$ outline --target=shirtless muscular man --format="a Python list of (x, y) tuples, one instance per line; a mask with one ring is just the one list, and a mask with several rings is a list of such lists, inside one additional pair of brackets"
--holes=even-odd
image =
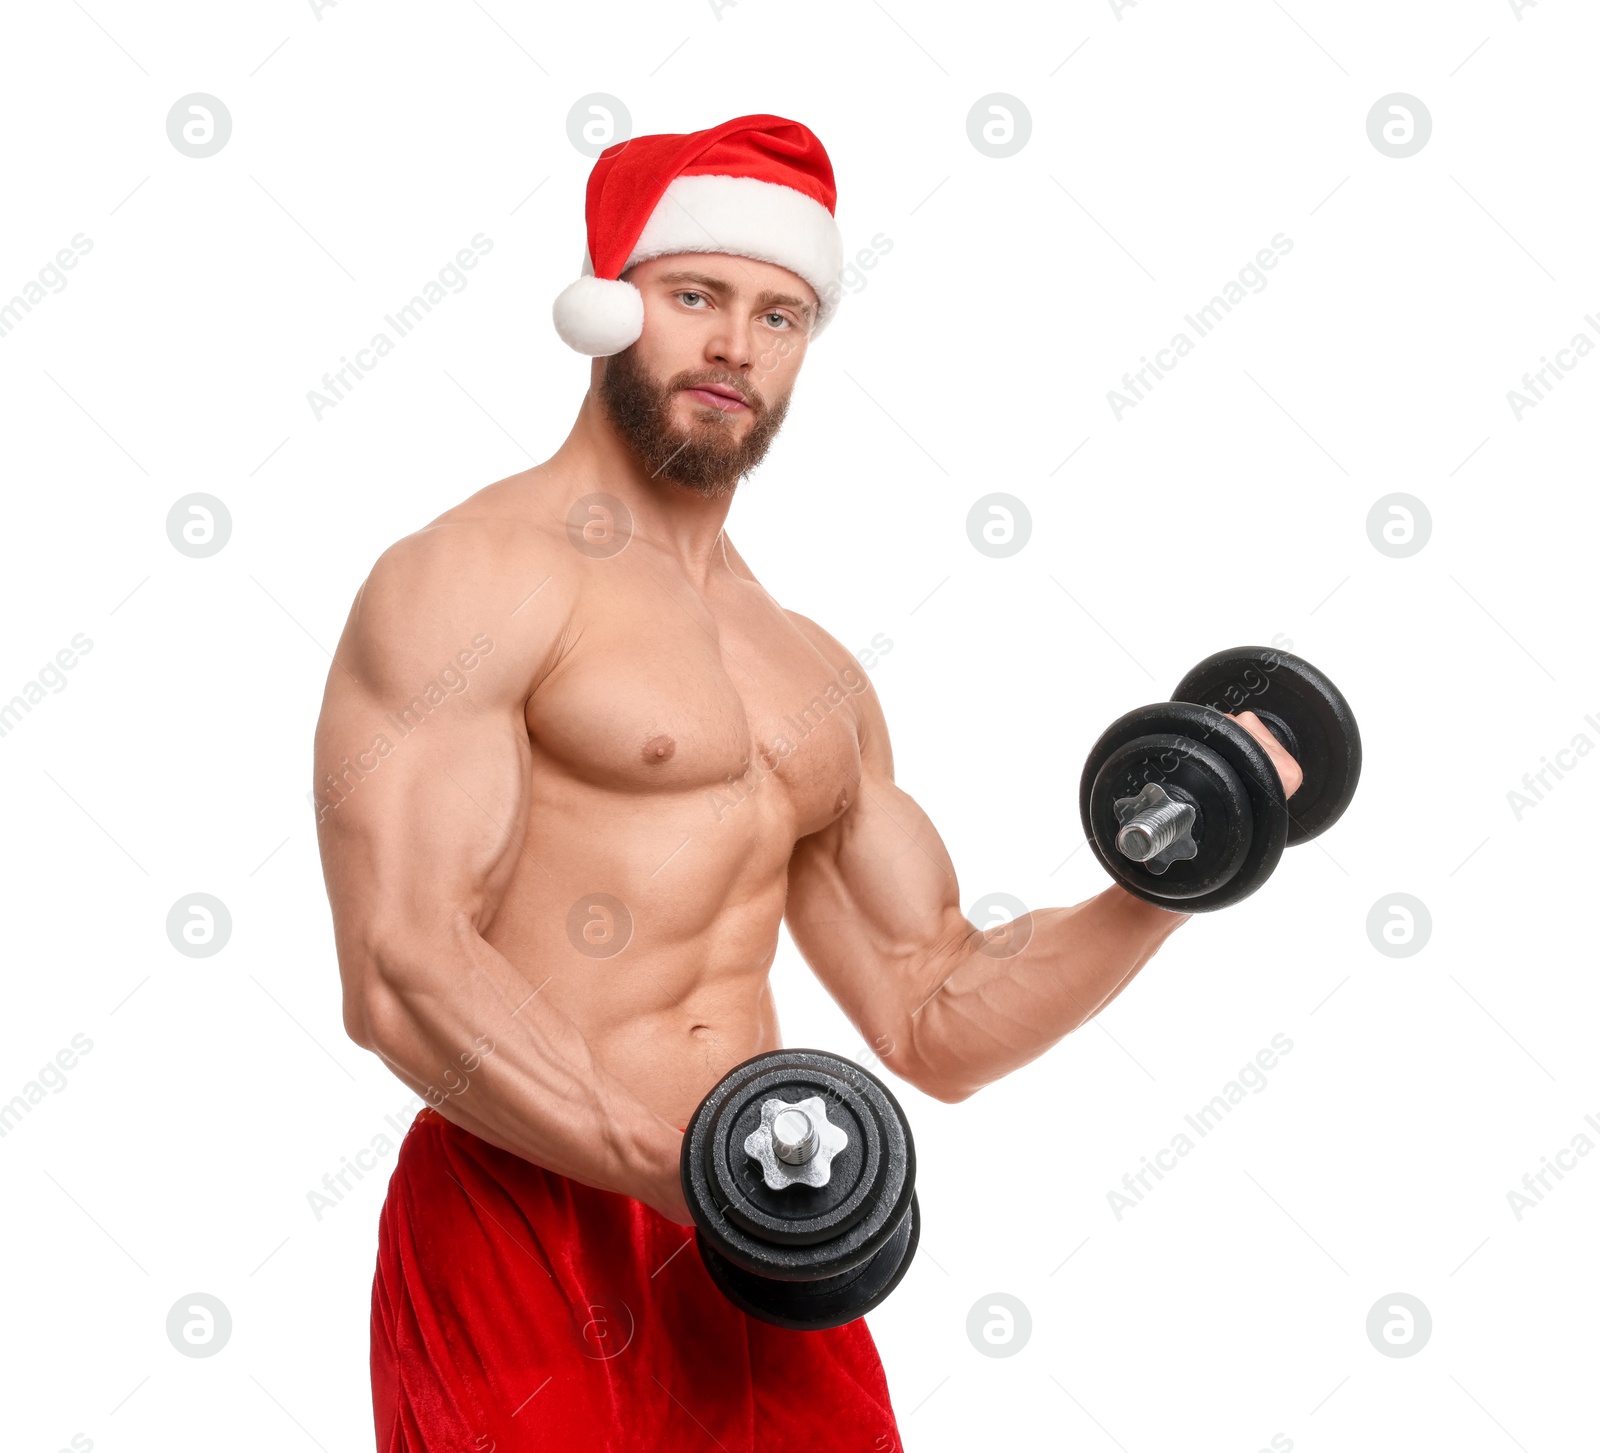
[[(810, 342), (838, 306), (841, 257), (831, 162), (806, 126), (754, 114), (693, 134), (638, 137), (605, 150), (588, 180), (586, 272), (555, 303), (557, 331), (594, 361), (571, 433), (547, 462), (489, 485), (383, 552), (358, 592), (330, 671), (314, 744), (319, 841), (332, 912), (348, 1033), (428, 1101), (405, 1138), (381, 1215), (371, 1315), (372, 1386), (379, 1453), (548, 1449), (898, 1450), (882, 1366), (862, 1319), (828, 1331), (794, 1332), (752, 1320), (719, 1295), (695, 1254), (679, 1177), (680, 1132), (704, 1094), (735, 1064), (781, 1044), (769, 976), (782, 919), (811, 968), (891, 1073), (951, 1103), (1034, 1059), (1105, 1006), (1185, 919), (1112, 886), (1082, 904), (1033, 911), (1022, 950), (997, 958), (962, 912), (952, 861), (930, 820), (895, 782), (889, 735), (877, 696), (839, 640), (767, 594), (723, 528), (737, 485), (773, 442)], [(1242, 716), (1292, 791), (1300, 769), (1248, 712)]]

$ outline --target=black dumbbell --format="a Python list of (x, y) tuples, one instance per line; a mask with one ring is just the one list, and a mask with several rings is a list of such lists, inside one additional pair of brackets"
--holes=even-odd
[[(1169, 702), (1142, 707), (1121, 717), (1099, 738), (1089, 755), (1080, 785), (1080, 811), (1086, 836), (1099, 860), (1124, 888), (1149, 902), (1183, 912), (1209, 911), (1233, 904), (1257, 889), (1274, 870), (1284, 847), (1310, 840), (1338, 820), (1354, 795), (1362, 763), (1359, 731), (1347, 700), (1326, 676), (1301, 658), (1271, 648), (1241, 647), (1209, 656), (1182, 679)], [(1276, 770), (1261, 744), (1228, 715), (1251, 710), (1301, 766), (1304, 781), (1290, 803), (1285, 800)]]
[(842, 1325), (877, 1307), (899, 1283), (910, 1265), (919, 1237), (913, 1140), (903, 1112), (882, 1082), (855, 1063), (824, 1051), (795, 1049), (763, 1053), (737, 1066), (707, 1095), (685, 1128), (679, 1171), (702, 1260), (719, 1290), (746, 1313), (767, 1323), (812, 1331)]

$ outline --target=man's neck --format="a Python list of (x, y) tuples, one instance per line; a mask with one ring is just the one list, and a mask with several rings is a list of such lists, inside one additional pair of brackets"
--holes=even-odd
[(705, 585), (714, 572), (729, 570), (722, 546), (724, 523), (732, 502), (733, 491), (715, 498), (651, 475), (643, 462), (612, 426), (594, 387), (585, 393), (570, 434), (546, 464), (566, 479), (578, 481), (584, 492), (609, 495), (621, 501), (631, 515), (633, 534), (675, 557), (692, 580)]

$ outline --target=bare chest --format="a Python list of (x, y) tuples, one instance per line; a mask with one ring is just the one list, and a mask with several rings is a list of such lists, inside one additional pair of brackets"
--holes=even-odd
[(579, 783), (640, 798), (678, 795), (711, 824), (737, 813), (777, 821), (794, 839), (819, 830), (840, 815), (854, 798), (861, 770), (856, 702), (867, 683), (858, 668), (835, 668), (766, 597), (748, 610), (705, 612), (671, 601), (639, 601), (586, 624), (576, 645), (528, 701), (526, 717), (535, 747)]

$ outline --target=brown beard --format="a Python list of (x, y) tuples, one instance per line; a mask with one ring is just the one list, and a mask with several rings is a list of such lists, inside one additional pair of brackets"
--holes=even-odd
[[(714, 370), (685, 370), (661, 385), (643, 368), (634, 345), (607, 359), (598, 392), (612, 423), (652, 476), (717, 499), (731, 493), (741, 478), (760, 464), (786, 416), (789, 394), (770, 404), (738, 376)], [(671, 411), (676, 394), (687, 386), (718, 384), (738, 390), (754, 417), (741, 442), (735, 434), (734, 416), (696, 403), (694, 420), (685, 431), (672, 424)]]

